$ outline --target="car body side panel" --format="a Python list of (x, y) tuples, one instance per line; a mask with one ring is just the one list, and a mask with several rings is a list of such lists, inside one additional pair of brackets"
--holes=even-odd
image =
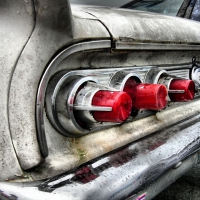
[[(11, 125), (11, 131), (14, 145), (21, 165), (23, 169), (29, 169), (39, 164), (43, 160), (37, 140), (35, 117), (35, 104), (38, 86), (42, 75), (48, 63), (56, 53), (73, 42), (78, 42), (76, 41), (100, 37), (105, 38), (109, 38), (110, 36), (104, 26), (97, 20), (84, 20), (85, 26), (79, 22), (79, 18), (75, 19), (72, 19), (70, 7), (67, 1), (63, 0), (55, 1), (40, 0), (36, 2), (36, 26), (30, 39), (23, 51), (20, 57), (14, 72), (11, 84), (9, 107), (9, 118)], [(87, 31), (82, 31), (84, 27)], [(54, 128), (51, 132), (55, 132)], [(70, 145), (66, 144), (67, 148)], [(22, 78), (23, 75), (23, 82)]]
[(104, 25), (95, 17), (83, 11), (77, 10), (72, 10), (73, 20), (74, 25), (73, 28), (73, 42), (81, 41), (89, 39), (94, 39), (92, 40), (101, 39), (106, 39), (110, 38), (110, 35), (108, 31)]
[(9, 0), (5, 0), (0, 2), (0, 39), (1, 37), (0, 46), (0, 102), (0, 112), (1, 110), (0, 119), (0, 161), (0, 172), (1, 170), (0, 180), (17, 178), (17, 176), (21, 176), (23, 174), (22, 172), (15, 153), (11, 139), (10, 134), (8, 116), (8, 96), (11, 78), (12, 78), (12, 74), (19, 56), (21, 52), (26, 44), (31, 34), (34, 27), (34, 15), (33, 4), (32, 0), (21, 1)]
[(40, 151), (37, 140), (35, 121), (35, 99), (38, 86), (41, 75), (43, 72), (47, 62), (49, 61), (57, 49), (57, 47), (61, 45), (63, 38), (72, 38), (72, 32), (70, 13), (67, 6), (68, 6), (67, 2), (62, 0), (54, 2), (55, 1), (45, 1), (36, 1), (35, 7), (36, 11), (36, 26), (29, 41), (23, 51), (19, 59), (13, 75), (9, 97), (9, 116), (11, 132), (16, 153), (18, 155), (20, 164), (23, 169), (28, 169), (37, 165), (42, 161), (42, 157)]

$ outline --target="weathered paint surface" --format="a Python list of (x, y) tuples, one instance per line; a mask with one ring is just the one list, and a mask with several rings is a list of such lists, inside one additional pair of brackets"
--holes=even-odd
[[(0, 1), (0, 39), (1, 37), (0, 46), (0, 107), (0, 172), (0, 180), (17, 178), (23, 175), (16, 156), (11, 139), (8, 117), (8, 96), (10, 83), (12, 76), (13, 71), (15, 68), (16, 63), (19, 57), (21, 52), (26, 44), (27, 41), (32, 32), (34, 25), (34, 16), (32, 4), (32, 0), (22, 1), (8, 0), (10, 1)], [(23, 77), (23, 74), (20, 75)]]
[[(13, 75), (9, 97), (9, 116), (11, 132), (14, 146), (21, 165), (23, 169), (28, 169), (37, 165), (43, 160), (38, 146), (35, 123), (35, 101), (38, 84), (42, 73), (47, 63), (58, 49), (60, 47), (71, 37), (71, 28), (70, 24), (71, 18), (66, 18), (71, 15), (67, 12), (66, 2), (61, 0), (55, 2), (53, 1), (49, 2), (44, 0), (36, 2), (36, 26), (29, 41), (23, 51), (18, 61), (15, 69)], [(66, 40), (62, 39), (66, 37)], [(69, 32), (69, 35), (66, 33)], [(53, 8), (53, 10), (49, 8)]]
[(112, 36), (113, 40), (121, 41), (131, 43), (139, 42), (171, 43), (179, 44), (180, 43), (196, 44), (200, 44), (200, 34), (199, 36), (200, 23), (191, 20), (178, 18), (179, 17), (171, 17), (159, 14), (151, 13), (140, 11), (133, 10), (108, 8), (88, 7), (84, 7), (74, 6), (73, 9), (77, 11), (83, 11), (90, 14), (100, 20), (107, 28)]
[[(109, 36), (105, 28), (96, 20), (85, 20), (80, 23), (79, 18), (75, 17), (72, 19), (69, 5), (67, 1), (63, 0), (50, 2), (45, 0), (41, 0), (36, 2), (36, 26), (30, 38), (19, 59), (12, 78), (10, 91), (9, 112), (10, 127), (14, 146), (21, 165), (23, 169), (29, 169), (39, 164), (42, 160), (37, 140), (35, 118), (35, 104), (38, 86), (42, 75), (48, 63), (57, 52), (68, 45), (73, 41), (101, 37), (105, 38)], [(87, 26), (83, 26), (86, 22)], [(80, 27), (83, 30), (80, 32)], [(73, 20), (77, 22), (73, 23)], [(94, 29), (91, 27), (97, 27)]]

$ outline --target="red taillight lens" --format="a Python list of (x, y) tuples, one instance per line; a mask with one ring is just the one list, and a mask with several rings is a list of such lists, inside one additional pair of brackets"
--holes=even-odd
[(94, 111), (92, 112), (94, 119), (100, 122), (116, 122), (120, 123), (124, 121), (130, 116), (132, 108), (132, 101), (130, 97), (127, 93), (123, 92), (116, 92), (106, 91), (100, 90), (102, 91), (98, 91), (94, 96), (92, 100), (92, 105), (97, 106), (101, 106), (112, 107), (112, 111)]
[(148, 84), (136, 83), (134, 79), (128, 79), (125, 85), (124, 90), (126, 92), (131, 96), (132, 100), (132, 107), (139, 110), (143, 109), (156, 110), (160, 110), (166, 107), (167, 103), (167, 89), (164, 85), (158, 84)]
[(173, 79), (170, 84), (169, 89), (172, 90), (185, 90), (181, 93), (169, 93), (169, 98), (170, 96), (171, 101), (177, 102), (181, 102), (188, 101), (193, 99), (195, 94), (195, 85), (193, 81), (191, 80), (177, 79)]

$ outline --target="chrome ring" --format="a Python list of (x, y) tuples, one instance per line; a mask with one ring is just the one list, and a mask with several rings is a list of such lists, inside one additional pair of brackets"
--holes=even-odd
[(53, 92), (52, 99), (52, 112), (54, 120), (54, 126), (56, 123), (56, 127), (59, 131), (61, 133), (66, 136), (73, 136), (73, 134), (67, 132), (65, 127), (76, 135), (83, 135), (88, 133), (88, 130), (85, 129), (80, 126), (77, 122), (74, 115), (74, 110), (73, 108), (75, 100), (75, 97), (79, 88), (85, 83), (90, 81), (92, 82), (99, 83), (97, 82), (99, 81), (92, 77), (82, 77), (76, 82), (69, 94), (66, 103), (67, 101), (66, 109), (67, 107), (67, 113), (69, 114), (69, 118), (70, 119), (66, 118), (66, 124), (60, 120), (60, 118), (57, 113), (57, 108), (56, 104), (58, 96), (58, 94), (63, 84), (69, 79), (70, 75), (71, 74), (67, 74), (63, 76), (57, 84)]

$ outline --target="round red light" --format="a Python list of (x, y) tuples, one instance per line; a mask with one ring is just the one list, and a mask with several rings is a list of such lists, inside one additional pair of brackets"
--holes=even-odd
[(136, 83), (134, 79), (130, 78), (131, 79), (128, 79), (125, 85), (124, 90), (126, 92), (131, 96), (132, 100), (132, 107), (135, 109), (141, 110), (143, 109), (156, 110), (160, 110), (166, 107), (167, 103), (167, 89), (164, 85), (158, 84), (148, 84)]
[(169, 96), (171, 100), (171, 101), (178, 102), (183, 102), (188, 101), (193, 99), (195, 94), (195, 86), (194, 81), (190, 80), (178, 79), (173, 79), (170, 84), (169, 89), (172, 90), (184, 90), (184, 92), (182, 93), (170, 93)]
[(97, 106), (108, 107), (112, 107), (112, 111), (94, 111), (92, 112), (94, 119), (100, 122), (115, 122), (120, 123), (124, 121), (130, 116), (132, 108), (132, 101), (130, 97), (127, 93), (123, 92), (118, 92), (106, 91), (100, 90), (102, 91), (98, 91), (94, 96), (92, 100), (92, 105)]

